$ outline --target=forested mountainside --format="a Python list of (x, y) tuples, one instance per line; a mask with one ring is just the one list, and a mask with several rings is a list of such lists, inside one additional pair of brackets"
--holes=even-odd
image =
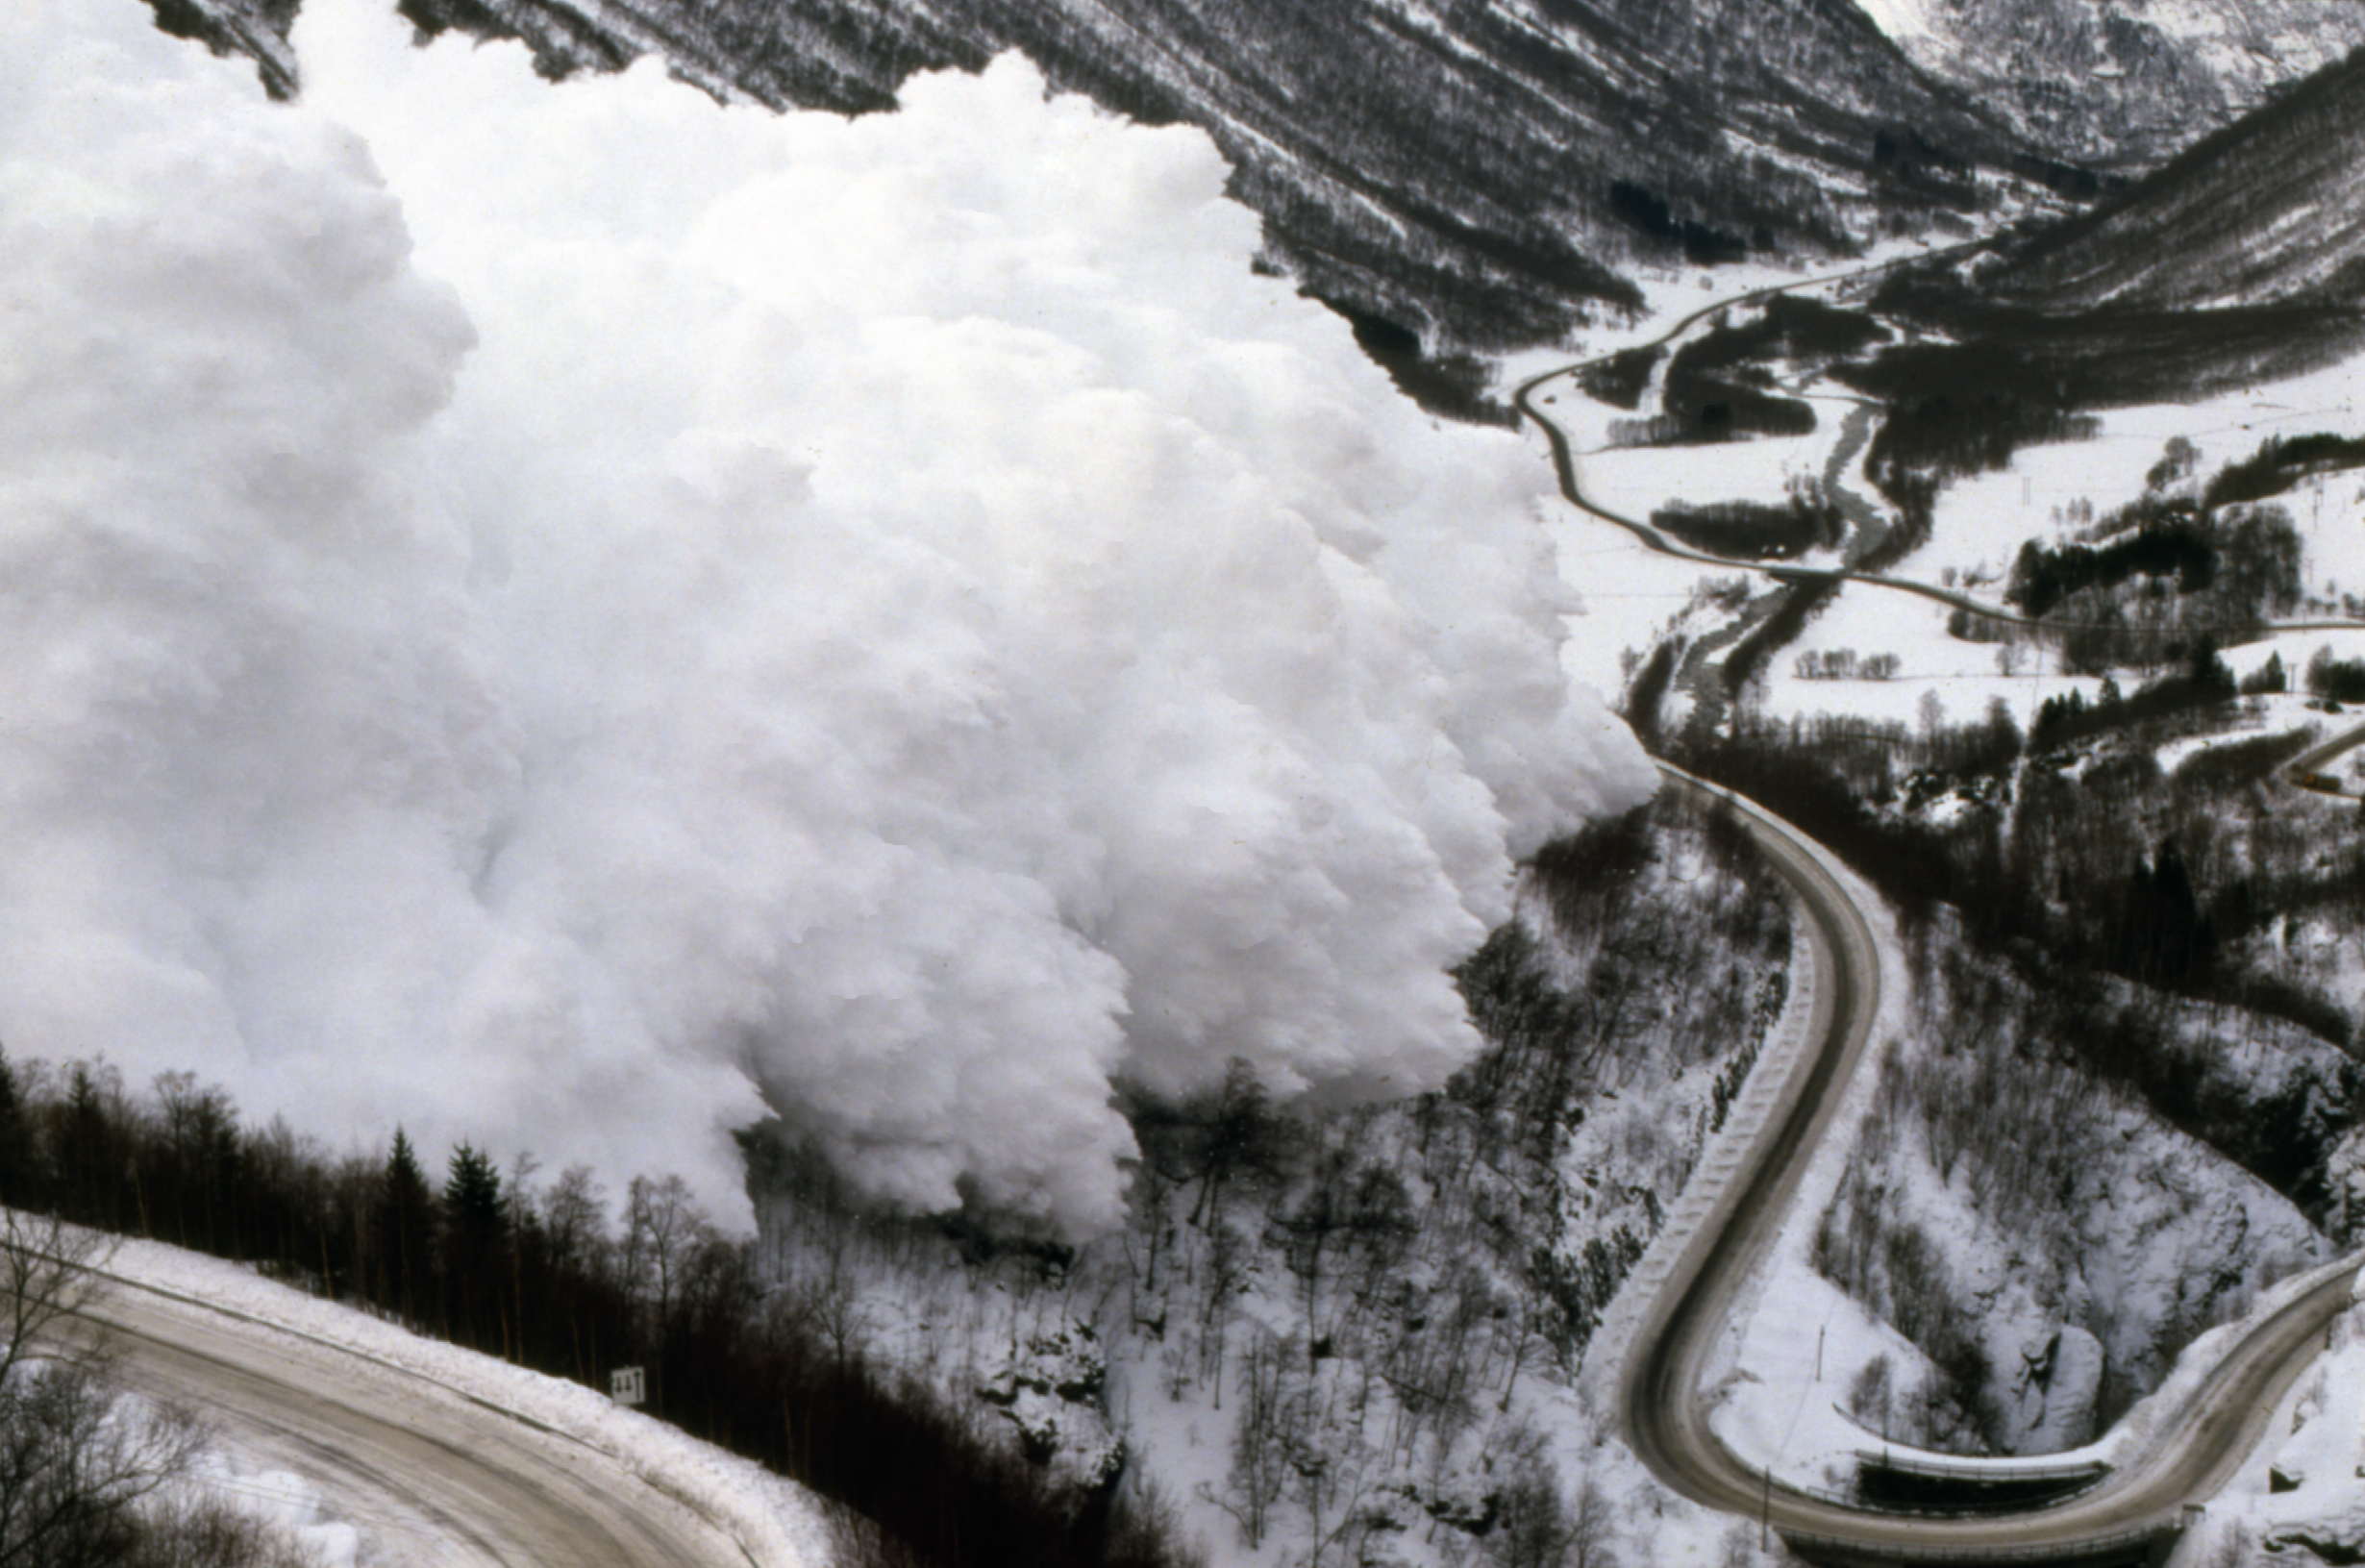
[(1895, 0), (1868, 7), (1884, 19), (1908, 57), (1970, 96), (2054, 156), (2106, 168), (2153, 164), (2271, 100), (2290, 81), (2321, 68), (2365, 41), (2365, 10), (2313, 0)]
[(2264, 110), (2208, 137), (2132, 187), (2084, 213), (2047, 229), (1979, 281), (1998, 298), (2054, 311), (2108, 307), (2169, 311), (2300, 302), (2354, 305), (2365, 286), (2365, 52), (2309, 77)]
[[(2010, 166), (2075, 186), (2075, 171), (2049, 168), (1991, 116), (1920, 71), (1850, 0), (1346, 0), (1331, 4), (1206, 4), (1190, 0), (405, 0), (404, 12), (423, 27), (525, 37), (548, 74), (618, 66), (652, 51), (717, 93), (853, 112), (886, 109), (909, 73), (940, 65), (974, 68), (999, 50), (1024, 50), (1054, 84), (1142, 120), (1203, 125), (1235, 166), (1233, 193), (1264, 215), (1271, 257), (1315, 293), (1370, 316), (1365, 335), (1430, 352), (1497, 349), (1556, 338), (1581, 320), (1638, 303), (1630, 274), (1644, 264), (1848, 250), (1883, 228), (1918, 232), (1996, 199), (1990, 171)], [(259, 55), (278, 91), (293, 90), (297, 66), (285, 41), (294, 0), (154, 0), (171, 27)]]
[[(2365, 344), (2365, 55), (2328, 67), (2084, 212), (2027, 228), (1979, 257), (1950, 256), (1891, 275), (1876, 302), (1887, 316), (1936, 331), (1883, 348), (1871, 363), (1839, 373), (1848, 384), (1890, 406), (1873, 454), (1944, 478), (2001, 464), (2017, 443), (2063, 438), (2092, 410), (2189, 399), (2325, 365)], [(1904, 493), (1893, 479), (1882, 486), (1895, 502)]]

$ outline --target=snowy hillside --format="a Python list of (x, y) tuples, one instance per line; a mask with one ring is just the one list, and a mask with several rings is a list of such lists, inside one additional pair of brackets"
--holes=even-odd
[(2209, 1506), (2211, 1546), (2239, 1555), (2253, 1546), (2304, 1562), (2297, 1554), (2329, 1564), (2365, 1559), (2365, 1307), (2350, 1311), (2328, 1336), (2324, 1359), (2304, 1376), (2276, 1412), (2270, 1439), (2233, 1485)]
[(1967, 94), (2055, 156), (2107, 167), (2149, 166), (2271, 100), (2289, 83), (2329, 64), (2365, 40), (2365, 16), (2355, 7), (2301, 0), (1867, 0), (1866, 10), (1911, 60)]
[[(1023, 51), (1055, 85), (1146, 123), (1202, 126), (1234, 167), (1231, 191), (1263, 216), (1270, 258), (1316, 293), (1369, 315), (1367, 336), (1436, 353), (1544, 343), (1635, 306), (1637, 270), (1850, 250), (1881, 233), (1954, 227), (1994, 206), (1998, 173), (2041, 163), (1979, 108), (1920, 72), (1846, 0), (1456, 4), (1441, 0), (1205, 5), (1193, 0), (816, 0), (787, 8), (736, 0), (692, 7), (664, 0), (411, 0), (403, 12), (429, 24), (527, 38), (553, 75), (656, 54), (713, 91), (764, 103), (866, 112), (889, 106), (917, 68), (978, 68), (999, 51)], [(257, 0), (190, 0), (165, 9), (226, 44), (272, 56), (285, 7)]]
[(959, 1392), (1047, 1461), (1158, 1495), (1223, 1564), (1518, 1562), (1520, 1545), (1568, 1531), (1631, 1563), (1677, 1562), (1725, 1526), (1655, 1488), (1575, 1381), (1604, 1310), (1669, 1211), (1785, 1005), (1791, 930), (1780, 891), (1735, 830), (1664, 804), (1554, 851), (1523, 891), (1521, 911), (1461, 973), (1490, 1048), (1444, 1092), (1373, 1110), (1312, 1118), (1279, 1116), (1245, 1072), (1209, 1101), (1134, 1108), (1145, 1155), (1129, 1229), (1072, 1255), (995, 1255), (973, 1239), (966, 1263), (924, 1228), (837, 1216), (812, 1184), (783, 1181), (763, 1207), (765, 1245), (787, 1299), (847, 1319), (853, 1342)]
[(2003, 265), (1981, 272), (1982, 286), (1999, 298), (2054, 312), (2106, 306), (2143, 310), (2226, 309), (2304, 301), (2353, 309), (2365, 292), (2365, 226), (2357, 200), (2359, 149), (2365, 149), (2365, 54), (2299, 83), (2265, 110), (2199, 142), (2142, 182), (2085, 214), (2054, 226), (2008, 254)]
[[(2125, 1087), (2082, 1068), (2058, 1041), (2060, 1030), (2081, 1027), (1958, 950), (1943, 929), (1925, 937), (1939, 949), (1918, 973), (1912, 1028), (1889, 1046), (1845, 1176), (1816, 1225), (1812, 1264), (1913, 1347), (1890, 1364), (1835, 1367), (1852, 1413), (1867, 1429), (1925, 1447), (2021, 1454), (2082, 1447), (2161, 1381), (2178, 1351), (2203, 1332), (2248, 1310), (2262, 1290), (2333, 1253), (2290, 1200), (2168, 1122)], [(2305, 1047), (2287, 1037), (2255, 1053), (2265, 1065)]]

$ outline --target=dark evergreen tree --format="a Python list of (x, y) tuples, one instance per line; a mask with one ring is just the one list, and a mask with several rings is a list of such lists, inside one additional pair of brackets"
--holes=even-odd
[(480, 1349), (510, 1350), (503, 1282), (512, 1266), (510, 1245), (510, 1218), (501, 1180), (488, 1156), (464, 1141), (451, 1155), (442, 1200), (441, 1260), (452, 1333), (457, 1339)]
[(379, 1261), (379, 1301), (405, 1321), (417, 1324), (434, 1294), (435, 1273), (432, 1242), (435, 1200), (405, 1132), (398, 1127), (395, 1132), (373, 1218), (375, 1249)]
[(51, 1144), (56, 1163), (57, 1194), (64, 1217), (75, 1223), (116, 1232), (146, 1230), (133, 1201), (129, 1178), (132, 1168), (126, 1117), (117, 1114), (118, 1086), (112, 1069), (77, 1062), (69, 1072), (67, 1099), (57, 1110)]
[(27, 1115), (13, 1067), (9, 1063), (4, 1051), (0, 1051), (0, 1206), (12, 1207), (35, 1207), (40, 1200), (38, 1162), (33, 1129)]
[(227, 1093), (217, 1086), (200, 1087), (192, 1073), (179, 1072), (162, 1074), (155, 1082), (161, 1147), (154, 1149), (141, 1177), (154, 1234), (176, 1244), (238, 1257), (246, 1251), (237, 1232), (239, 1143), (236, 1109)]

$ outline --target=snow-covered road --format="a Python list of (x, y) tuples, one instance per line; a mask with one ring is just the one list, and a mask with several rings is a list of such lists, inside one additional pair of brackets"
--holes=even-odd
[(375, 1318), (277, 1286), (235, 1266), (152, 1244), (123, 1242), (106, 1271), (112, 1285), (90, 1314), (112, 1334), (124, 1380), (140, 1393), (178, 1400), (201, 1412), (242, 1461), (299, 1476), (360, 1533), (366, 1563), (655, 1568), (825, 1568), (833, 1557), (819, 1506), (799, 1489), (660, 1423), (611, 1406), (592, 1391), (419, 1337)]
[(2329, 1325), (2353, 1305), (2360, 1259), (2353, 1257), (2290, 1282), (2253, 1318), (2191, 1348), (2172, 1385), (2139, 1408), (2141, 1429), (2118, 1447), (2118, 1468), (2104, 1483), (2067, 1502), (1979, 1519), (1918, 1519), (1863, 1507), (1771, 1480), (1709, 1426), (1704, 1376), (1750, 1274), (1761, 1261), (1805, 1162), (1829, 1126), (1880, 1014), (1882, 967), (1869, 922), (1831, 853), (1749, 801), (1669, 768), (1670, 785), (1722, 797), (1801, 899), (1812, 956), (1813, 1008), (1801, 1052), (1768, 1054), (1702, 1175), (1716, 1190), (1685, 1197), (1698, 1218), (1688, 1233), (1669, 1235), (1665, 1266), (1647, 1258), (1634, 1283), (1656, 1288), (1640, 1304), (1619, 1391), (1629, 1438), (1654, 1473), (1682, 1494), (1732, 1512), (1758, 1515), (1814, 1562), (2067, 1560), (2175, 1535), (2188, 1522), (2182, 1506), (2214, 1496), (2266, 1433), (2269, 1413), (2324, 1345)]
[[(1832, 853), (1750, 801), (1661, 765), (1671, 786), (1723, 797), (1801, 901), (1815, 993), (1801, 1050), (1769, 1052), (1676, 1219), (1640, 1265), (1606, 1348), (1623, 1348), (1617, 1405), (1633, 1449), (1664, 1482), (1698, 1502), (1761, 1519), (1810, 1559), (1827, 1563), (2008, 1560), (2100, 1556), (2174, 1536), (2188, 1522), (2184, 1507), (2215, 1495), (2265, 1434), (2268, 1414), (2355, 1299), (2360, 1259), (2353, 1257), (2294, 1282), (2245, 1324), (2192, 1349), (2173, 1386), (2146, 1406), (2143, 1430), (2119, 1447), (2117, 1473), (2071, 1502), (1980, 1519), (1906, 1518), (1793, 1488), (1735, 1453), (1709, 1426), (1704, 1386), (1712, 1350), (1773, 1240), (1786, 1204), (1861, 1059), (1881, 1007), (1882, 965), (1867, 914)], [(2020, 622), (2018, 614), (1944, 588), (1883, 575), (1796, 568), (1707, 556), (1670, 542), (1647, 525), (1601, 507), (1582, 493), (1570, 438), (1534, 399), (1542, 386), (1585, 368), (1578, 364), (1532, 378), (1516, 389), (1515, 404), (1545, 435), (1563, 497), (1586, 512), (1634, 533), (1655, 550), (1723, 569), (1756, 570), (1791, 582), (1842, 580), (1914, 594), (1973, 613)], [(2365, 738), (2365, 729), (2340, 734), (2288, 765), (2291, 782)], [(1700, 308), (1655, 340), (1661, 347), (1721, 310), (1784, 290), (1767, 287)], [(2292, 624), (2297, 631), (2356, 624), (2328, 621)]]

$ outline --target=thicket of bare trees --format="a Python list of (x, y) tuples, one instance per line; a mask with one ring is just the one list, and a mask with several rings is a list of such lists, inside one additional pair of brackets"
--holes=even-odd
[[(1811, 1256), (1818, 1270), (1924, 1351), (1935, 1370), (1930, 1381), (1907, 1387), (1885, 1367), (1851, 1397), (1860, 1417), (1910, 1442), (1976, 1451), (2007, 1443), (2013, 1427), (2005, 1403), (2026, 1379), (2026, 1368), (1992, 1364), (1980, 1339), (1985, 1308), (1968, 1296), (1948, 1259), (1949, 1244), (1929, 1232), (1906, 1194), (1913, 1171), (1928, 1170), (1977, 1217), (1979, 1231), (2010, 1257), (2015, 1282), (2053, 1323), (2089, 1331), (2105, 1351), (2093, 1417), (2105, 1425), (2158, 1383), (2176, 1355), (2200, 1332), (2245, 1310), (2257, 1291), (2310, 1259), (2298, 1226), (2277, 1232), (2242, 1209), (2245, 1244), (2237, 1256), (2195, 1256), (2174, 1290), (2155, 1299), (2090, 1288), (2112, 1272), (2113, 1227), (2128, 1222), (2113, 1200), (2131, 1200), (2162, 1247), (2180, 1217), (2211, 1214), (2210, 1184), (2190, 1172), (2157, 1182), (2160, 1136), (2134, 1150), (2145, 1116), (2130, 1080), (2097, 1071), (2091, 1037), (2134, 1029), (2147, 1054), (2177, 1055), (2169, 1019), (2117, 1017), (2034, 990), (2007, 965), (1947, 939), (1943, 929), (1915, 951), (1913, 1049), (1889, 1045), (1846, 1175), (1818, 1223)], [(2148, 1197), (2113, 1188), (2155, 1186)], [(2206, 1246), (2204, 1223), (2190, 1245)]]
[(208, 1444), (208, 1433), (189, 1411), (132, 1398), (117, 1381), (108, 1341), (82, 1314), (103, 1288), (96, 1271), (107, 1255), (101, 1237), (57, 1221), (0, 1209), (0, 1563), (9, 1568), (303, 1568), (313, 1559), (291, 1535), (195, 1485), (191, 1467)]
[[(2339, 1240), (2350, 1220), (2329, 1163), (2365, 1105), (2358, 1020), (2322, 983), (2317, 952), (2365, 939), (2365, 862), (2344, 809), (2285, 788), (2273, 773), (2309, 742), (2302, 732), (2220, 739), (2163, 768), (2162, 749), (2222, 732), (2247, 716), (2243, 699), (2289, 684), (2279, 665), (2238, 690), (2211, 643), (2189, 629), (2201, 611), (2288, 608), (2296, 574), (2282, 541), (2288, 521), (2259, 507), (2206, 515), (2169, 493), (2195, 484), (2189, 463), (2162, 462), (2148, 503), (2092, 528), (2088, 543), (2125, 537), (2178, 506), (2188, 548), (2158, 553), (2170, 569), (2193, 568), (2184, 596), (2140, 569), (2141, 549), (2124, 579), (2099, 553), (2023, 564), (2032, 594), (2047, 573), (2088, 573), (2093, 581), (2050, 588), (2067, 617), (2115, 596), (2147, 609), (2159, 655), (2183, 660), (2152, 684), (2123, 695), (2108, 682), (2101, 701), (2052, 704), (2025, 738), (2005, 716), (1952, 725), (1934, 706), (1918, 730), (1860, 720), (1736, 721), (1730, 734), (1691, 742), (1679, 759), (1751, 795), (1837, 850), (1894, 901), (1915, 953), (1929, 1050), (1884, 1068), (1864, 1158), (1878, 1167), (1882, 1140), (1909, 1138), (2037, 1270), (2079, 1246), (2074, 1214), (2101, 1153), (2098, 1127), (2146, 1108), (2276, 1187)], [(2000, 1382), (1957, 1307), (1941, 1247), (1868, 1167), (1845, 1182), (1816, 1241), (1820, 1267), (1929, 1352), (1940, 1374), (1929, 1387), (1881, 1390), (1879, 1409), (1910, 1413), (1924, 1440), (1980, 1442), (1999, 1429), (1985, 1395)], [(2153, 1329), (2150, 1366), (2114, 1356), (2100, 1391), (2104, 1416), (2138, 1394), (2180, 1344), (2236, 1303), (2222, 1292), (2190, 1302)], [(2326, 694), (2345, 677), (2328, 657), (2311, 673)]]
[(1569, 1375), (1728, 1108), (1784, 998), (1791, 929), (1780, 886), (1737, 826), (1672, 800), (1546, 849), (1521, 888), (1522, 912), (1459, 971), (1485, 1049), (1444, 1091), (1381, 1108), (1304, 1113), (1282, 1109), (1245, 1063), (1203, 1101), (1128, 1107), (1141, 1149), (1128, 1231), (1079, 1252), (997, 1235), (965, 1220), (922, 1223), (863, 1214), (832, 1199), (828, 1168), (808, 1160), (769, 1163), (758, 1175), (768, 1252), (805, 1281), (894, 1279), (895, 1326), (856, 1325), (856, 1338), (892, 1332), (908, 1363), (964, 1391), (983, 1381), (963, 1355), (997, 1341), (1022, 1346), (1089, 1324), (1142, 1374), (1126, 1384), (1137, 1422), (1150, 1399), (1188, 1406), (1221, 1454), (1197, 1512), (1222, 1521), (1216, 1557), (1288, 1540), (1291, 1568), (1334, 1568), (1385, 1557), (1392, 1531), (1418, 1531), (1454, 1562), (1606, 1568), (1622, 1500), (1587, 1486), (1583, 1469), (1520, 1433), (1526, 1396)]
[[(1927, 933), (1944, 906), (1959, 937), (2019, 975), (2026, 990), (2063, 1014), (2050, 1026), (2092, 1075), (2131, 1090), (2174, 1125), (2202, 1138), (2323, 1219), (2331, 1207), (2326, 1161), (2365, 1103), (2357, 1020), (2317, 986), (2293, 934), (2308, 924), (2365, 934), (2365, 863), (2340, 809), (2279, 785), (2271, 773), (2307, 742), (2304, 734), (2266, 735), (2218, 744), (2165, 771), (2154, 759), (2158, 748), (2225, 722), (2237, 699), (2228, 693), (2214, 712), (2150, 721), (2028, 754), (2008, 721), (1904, 728), (1830, 722), (1736, 725), (1734, 735), (1687, 749), (1686, 763), (1753, 796), (1844, 856), (1894, 902), (1909, 933)], [(2232, 1067), (2233, 1053), (2197, 1042), (2195, 1029), (2247, 1041), (2286, 1024), (2316, 1036), (2316, 1044), (2285, 1051), (2283, 1070), (2264, 1076)], [(1942, 818), (1923, 809), (1942, 799), (1958, 808)], [(2095, 983), (2099, 975), (2133, 983), (2133, 990)], [(2203, 1026), (2177, 1021), (2199, 1007)]]
[[(1790, 927), (1778, 887), (1734, 826), (1670, 804), (1547, 850), (1525, 887), (1525, 912), (1461, 973), (1488, 1049), (1447, 1091), (1385, 1108), (1302, 1118), (1282, 1114), (1244, 1066), (1204, 1104), (1132, 1107), (1142, 1150), (1132, 1232), (1090, 1257), (998, 1232), (980, 1216), (904, 1220), (864, 1210), (820, 1162), (768, 1138), (749, 1145), (767, 1234), (762, 1246), (717, 1235), (677, 1181), (638, 1181), (616, 1203), (580, 1170), (550, 1177), (467, 1145), (433, 1157), (399, 1133), (383, 1157), (333, 1158), (281, 1126), (248, 1127), (222, 1094), (178, 1074), (137, 1092), (101, 1063), (0, 1068), (0, 1197), (252, 1262), (280, 1278), (596, 1387), (618, 1363), (647, 1366), (654, 1411), (776, 1466), (887, 1527), (852, 1532), (859, 1562), (997, 1564), (1179, 1563), (1170, 1506), (1133, 1481), (1083, 1488), (1029, 1458), (959, 1367), (976, 1351), (981, 1278), (1033, 1282), (1049, 1321), (1098, 1322), (1139, 1336), (1170, 1389), (1241, 1418), (1222, 1499), (1247, 1540), (1282, 1528), (1313, 1544), (1311, 1568), (1354, 1562), (1388, 1528), (1452, 1531), (1472, 1562), (1606, 1568), (1611, 1504), (1538, 1448), (1515, 1463), (1506, 1443), (1524, 1383), (1574, 1369), (1607, 1305), (1724, 1115), (1782, 1000)], [(880, 1360), (884, 1278), (914, 1285), (889, 1365)]]
[[(1161, 1342), (1171, 1395), (1202, 1387), (1232, 1418), (1226, 1485), (1210, 1493), (1253, 1549), (1283, 1528), (1311, 1546), (1307, 1568), (1353, 1563), (1389, 1530), (1458, 1531), (1474, 1559), (1511, 1568), (1608, 1568), (1612, 1503), (1581, 1475), (1566, 1477), (1512, 1412), (1523, 1378), (1573, 1373), (1602, 1316), (1727, 1109), (1782, 1000), (1790, 926), (1778, 887), (1731, 822), (1670, 802), (1547, 848), (1523, 888), (1523, 911), (1462, 968), (1459, 978), (1487, 1048), (1444, 1092), (1387, 1108), (1300, 1121), (1277, 1115), (1244, 1068), (1204, 1106), (1142, 1108), (1135, 1253), (1119, 1289), (1134, 1330)], [(1242, 1314), (1243, 1290), (1287, 1306)]]

